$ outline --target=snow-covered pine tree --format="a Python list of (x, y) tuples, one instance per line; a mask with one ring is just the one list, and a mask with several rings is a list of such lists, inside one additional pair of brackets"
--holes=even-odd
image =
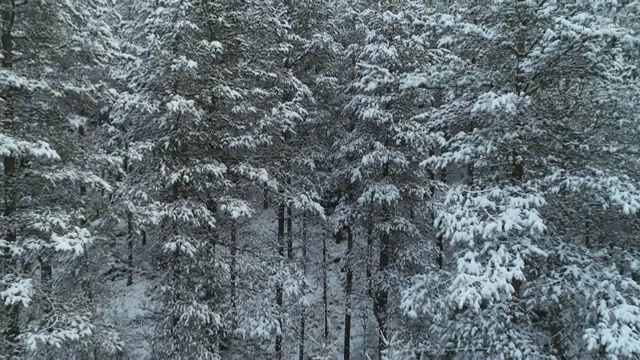
[(151, 250), (154, 272), (159, 278), (158, 288), (153, 290), (161, 304), (156, 317), (160, 328), (154, 343), (155, 356), (179, 359), (213, 359), (219, 356), (220, 330), (223, 324), (222, 312), (224, 295), (220, 289), (225, 278), (227, 266), (217, 254), (219, 235), (215, 222), (220, 209), (233, 213), (247, 213), (246, 205), (239, 200), (225, 197), (225, 189), (233, 185), (224, 177), (228, 170), (221, 147), (224, 132), (229, 110), (240, 96), (230, 80), (234, 77), (225, 68), (216, 66), (225, 49), (213, 29), (224, 29), (224, 12), (213, 16), (222, 2), (171, 1), (145, 1), (123, 4), (125, 17), (122, 36), (132, 55), (115, 76), (125, 85), (113, 110), (113, 123), (118, 129), (117, 140), (129, 155), (144, 152), (139, 158), (131, 157), (128, 172), (119, 189), (120, 201), (138, 229), (143, 228)]
[(1, 5), (3, 55), (0, 86), (2, 94), (3, 122), (2, 139), (4, 207), (2, 226), (5, 230), (0, 241), (3, 265), (1, 298), (5, 308), (2, 312), (1, 353), (8, 358), (39, 358), (48, 354), (67, 357), (116, 352), (121, 347), (117, 335), (95, 318), (88, 264), (95, 258), (91, 249), (101, 238), (90, 222), (90, 214), (101, 200), (97, 195), (111, 187), (96, 175), (96, 160), (110, 162), (100, 154), (100, 148), (88, 149), (78, 138), (78, 132), (86, 132), (86, 121), (105, 98), (104, 88), (100, 85), (101, 73), (114, 51), (110, 30), (105, 20), (111, 13), (110, 6), (100, 1), (70, 1), (63, 4), (40, 4), (5, 1)]
[[(434, 353), (477, 351), (501, 358), (555, 357), (560, 359), (637, 356), (639, 330), (637, 288), (628, 264), (628, 235), (611, 231), (621, 222), (631, 225), (638, 205), (637, 176), (633, 140), (636, 127), (638, 86), (631, 55), (637, 53), (638, 39), (631, 30), (613, 22), (611, 6), (605, 2), (465, 1), (464, 5), (446, 24), (453, 30), (443, 40), (465, 60), (466, 70), (459, 75), (464, 88), (452, 92), (452, 98), (426, 116), (451, 135), (441, 154), (430, 157), (424, 164), (438, 168), (456, 166), (465, 170), (466, 181), (451, 185), (444, 198), (436, 224), (455, 249), (454, 261), (445, 272), (450, 278), (425, 277), (405, 293), (405, 308), (411, 315), (426, 314), (431, 324), (428, 337), (439, 339)], [(604, 221), (599, 227), (610, 231), (596, 239), (595, 219)]]
[[(255, 306), (253, 310), (247, 307), (238, 331), (264, 338), (274, 339), (274, 352), (278, 358), (287, 357), (299, 347), (284, 349), (287, 338), (296, 339), (296, 309), (300, 308), (305, 279), (296, 263), (292, 261), (294, 257), (293, 217), (298, 211), (322, 215), (314, 185), (313, 159), (309, 158), (308, 151), (299, 151), (306, 146), (311, 150), (315, 141), (299, 132), (310, 119), (307, 108), (313, 103), (308, 85), (296, 77), (306, 59), (314, 50), (310, 40), (299, 34), (291, 24), (297, 14), (295, 5), (266, 1), (252, 4), (245, 9), (249, 16), (245, 17), (244, 26), (254, 30), (253, 37), (242, 37), (250, 46), (249, 52), (259, 56), (247, 56), (243, 62), (243, 72), (251, 83), (258, 117), (258, 134), (267, 141), (267, 146), (261, 146), (253, 164), (253, 169), (261, 169), (269, 198), (273, 199), (267, 211), (275, 210), (276, 220), (275, 237), (252, 240), (252, 245), (260, 248), (255, 255), (246, 259), (248, 263), (261, 263), (268, 272), (268, 282), (259, 295), (246, 293), (252, 301), (246, 302)], [(305, 24), (304, 19), (298, 19), (300, 24)]]
[(359, 14), (363, 41), (347, 47), (355, 65), (354, 79), (347, 88), (345, 134), (333, 144), (339, 165), (334, 173), (336, 182), (344, 184), (336, 215), (343, 218), (341, 225), (356, 226), (368, 243), (362, 247), (373, 252), (371, 262), (359, 268), (371, 267), (361, 283), (372, 282), (370, 291), (377, 341), (376, 358), (381, 358), (392, 330), (397, 328), (399, 297), (395, 296), (403, 286), (402, 273), (417, 271), (416, 265), (424, 266), (432, 257), (434, 250), (430, 235), (428, 208), (432, 183), (428, 170), (417, 166), (422, 157), (428, 156), (437, 139), (423, 122), (414, 119), (429, 103), (433, 90), (409, 85), (415, 73), (422, 73), (439, 63), (445, 54), (430, 43), (431, 30), (423, 25), (428, 14), (422, 5), (409, 2), (388, 4), (376, 4), (366, 8)]

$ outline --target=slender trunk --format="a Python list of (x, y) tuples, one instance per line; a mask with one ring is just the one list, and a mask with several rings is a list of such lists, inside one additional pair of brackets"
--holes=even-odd
[(351, 297), (353, 282), (352, 256), (353, 242), (353, 236), (351, 226), (346, 226), (347, 238), (346, 271), (346, 276), (345, 291), (346, 295), (344, 328), (344, 337), (343, 360), (350, 360), (350, 350), (351, 328), (351, 320), (352, 316), (351, 311)]
[(560, 360), (568, 360), (562, 342), (561, 312), (559, 307), (556, 307), (553, 312), (553, 316), (551, 320), (550, 329), (551, 334), (553, 351), (556, 358)]
[[(307, 222), (306, 214), (304, 214), (302, 220), (302, 235), (301, 239), (302, 243), (302, 264), (303, 272), (306, 282), (307, 268), (306, 264), (307, 262), (307, 227), (306, 220)], [(303, 306), (301, 315), (300, 324), (299, 356), (299, 360), (304, 360), (305, 346), (306, 308), (306, 306)], [(305, 296), (306, 294), (306, 287), (305, 290)]]
[[(16, 157), (11, 153), (3, 157), (4, 175), (4, 186), (5, 208), (3, 214), (6, 226), (5, 239), (10, 244), (15, 243), (17, 239), (17, 227), (15, 213), (17, 211), (18, 195), (16, 171)], [(15, 2), (11, 0), (5, 0), (2, 22), (3, 28), (1, 39), (3, 50), (2, 68), (10, 71), (13, 67), (13, 45), (12, 28), (15, 18)], [(20, 308), (18, 304), (7, 305), (8, 320), (5, 335), (5, 340), (8, 345), (9, 360), (20, 353), (18, 336), (20, 332), (19, 321)], [(15, 101), (13, 89), (8, 89), (2, 96), (5, 107), (4, 117), (2, 125), (4, 132), (10, 136), (15, 134), (15, 116), (14, 111)], [(16, 275), (17, 269), (16, 259), (8, 252), (4, 259), (4, 269), (8, 275)]]
[[(106, 178), (106, 174), (107, 174), (106, 170), (103, 169), (101, 172), (101, 178), (104, 179)], [(105, 191), (104, 186), (101, 191), (101, 195), (100, 198), (103, 199), (104, 199), (105, 195)], [(100, 214), (100, 207), (97, 207), (96, 211), (96, 215), (99, 216)], [(109, 198), (109, 202), (111, 199), (112, 198)]]
[[(45, 255), (37, 257), (40, 264), (41, 281), (43, 287), (48, 294), (51, 289), (52, 275), (52, 269), (51, 264), (48, 258)], [(44, 315), (42, 320), (44, 324), (47, 322), (52, 311), (52, 308), (48, 301), (45, 301), (43, 305), (43, 311)]]
[[(522, 181), (524, 173), (524, 165), (522, 161), (514, 151), (513, 156), (514, 161), (512, 171), (512, 181), (516, 184), (520, 184)], [(519, 279), (514, 278), (512, 281), (512, 286), (514, 290), (513, 298), (516, 305), (519, 300), (521, 291), (522, 281)], [(512, 310), (511, 319), (513, 325), (518, 324), (518, 319), (515, 313)]]
[[(128, 257), (127, 272), (128, 272), (126, 285), (131, 286), (133, 282), (133, 239), (134, 235), (133, 224), (133, 213), (128, 209), (126, 214), (127, 220), (127, 239)], [(125, 145), (125, 154), (123, 162), (123, 172), (127, 175), (129, 171), (129, 161), (128, 154), (129, 146), (128, 141)]]
[(146, 231), (143, 229), (141, 229), (141, 245), (144, 246), (146, 245), (147, 239)]
[[(442, 270), (444, 266), (444, 252), (445, 248), (444, 239), (444, 232), (440, 228), (434, 227), (435, 233), (436, 245), (438, 249), (436, 260), (439, 269)], [(445, 168), (438, 170), (431, 170), (431, 177), (432, 182), (431, 191), (431, 198), (430, 200), (432, 204), (437, 189), (436, 184), (438, 181), (442, 183), (446, 183), (446, 169)], [(434, 93), (433, 105), (436, 109), (442, 106), (443, 98), (443, 91), (440, 89)], [(432, 220), (435, 222), (437, 216), (434, 210), (432, 212)], [(431, 155), (435, 155), (434, 151)]]
[[(391, 238), (389, 233), (382, 233), (380, 240), (378, 267), (377, 272), (382, 281), (376, 287), (373, 308), (378, 327), (378, 359), (382, 359), (383, 352), (386, 348), (386, 340), (388, 340), (387, 331), (387, 319), (388, 293), (385, 284), (386, 278), (385, 274), (390, 264), (391, 246)], [(385, 163), (383, 167), (382, 175), (385, 179), (389, 176), (389, 164)], [(389, 211), (387, 207), (383, 204), (382, 211), (385, 221), (389, 221), (388, 217)]]
[(440, 230), (436, 229), (436, 238), (438, 250), (437, 258), (436, 260), (438, 267), (438, 269), (442, 270), (444, 265), (444, 245), (443, 232)]
[[(512, 164), (511, 179), (515, 186), (522, 184), (524, 174), (524, 162), (518, 149), (514, 148), (512, 152), (512, 157), (513, 162)], [(527, 86), (524, 73), (519, 69), (515, 76), (515, 83), (514, 85), (515, 93), (520, 94), (524, 92)], [(519, 39), (517, 43), (517, 52), (516, 56), (519, 63), (522, 57), (526, 56), (527, 50), (525, 40)], [(522, 283), (522, 281), (518, 279), (512, 279), (512, 285), (514, 289), (514, 299), (516, 305), (519, 301)], [(523, 125), (518, 117), (514, 118), (516, 127), (522, 127)], [(518, 320), (516, 314), (512, 312), (512, 324), (517, 324)]]
[[(438, 252), (436, 256), (436, 261), (438, 268), (442, 270), (444, 265), (444, 235), (442, 229), (435, 228), (435, 233), (436, 245), (438, 249)], [(432, 186), (431, 187), (431, 200), (432, 202), (435, 195), (436, 187), (436, 181), (443, 181), (446, 177), (446, 170), (442, 169), (438, 175), (434, 169), (431, 173)], [(435, 211), (432, 211), (431, 216), (432, 216), (432, 220), (435, 224), (436, 216)]]
[[(367, 223), (367, 242), (366, 263), (367, 295), (370, 299), (374, 299), (373, 274), (374, 261), (373, 258), (373, 227), (371, 223)], [(362, 311), (362, 315), (363, 331), (365, 343), (370, 345), (369, 336), (369, 330), (370, 326), (369, 317), (366, 312)], [(368, 359), (368, 351), (369, 347), (363, 347), (363, 355)]]
[[(293, 245), (292, 222), (292, 210), (291, 206), (287, 206), (287, 217), (286, 221), (287, 233), (287, 258), (290, 260), (294, 259), (293, 258)], [(291, 182), (291, 178), (287, 178), (287, 184), (290, 188)]]
[(235, 315), (237, 304), (236, 300), (237, 284), (237, 227), (234, 221), (231, 228), (231, 270), (230, 268), (231, 274), (231, 293), (232, 311)]
[(323, 304), (323, 317), (324, 321), (323, 324), (324, 328), (323, 335), (323, 340), (326, 342), (329, 336), (328, 313), (328, 292), (327, 257), (327, 236), (323, 236), (322, 251), (323, 290), (322, 294)]
[(133, 216), (131, 211), (127, 211), (127, 232), (128, 254), (128, 259), (127, 270), (128, 272), (126, 285), (131, 286), (133, 282), (133, 223)]
[[(86, 131), (87, 131), (86, 126), (89, 124), (81, 124), (78, 129), (79, 140), (83, 158), (86, 162), (87, 157), (86, 154), (87, 148), (85, 139)], [(94, 300), (92, 289), (92, 285), (93, 283), (90, 278), (85, 276), (81, 281), (81, 287), (90, 302)], [(89, 251), (85, 246), (82, 256), (82, 263), (85, 269), (90, 269), (91, 264)], [(87, 204), (87, 188), (86, 184), (81, 182), (80, 187), (80, 198), (83, 205)], [(85, 226), (89, 221), (88, 217), (81, 221), (81, 226)], [(87, 114), (83, 108), (80, 112), (80, 116), (86, 117)], [(86, 214), (88, 214), (88, 209), (84, 209)]]
[[(378, 326), (379, 335), (378, 350), (378, 358), (382, 359), (383, 352), (386, 348), (385, 340), (388, 339), (386, 332), (387, 328), (387, 317), (388, 293), (383, 284), (379, 284), (376, 288), (374, 302), (374, 313)], [(387, 233), (381, 237), (381, 241), (379, 253), (378, 275), (384, 276), (384, 274), (389, 265), (390, 255), (390, 237)]]
[[(211, 233), (211, 241), (210, 239), (212, 253), (211, 254), (211, 258), (213, 262), (211, 273), (209, 275), (211, 291), (213, 292), (215, 285), (216, 276), (215, 271), (216, 267), (217, 245), (219, 241), (220, 235), (219, 231), (216, 226)], [(217, 213), (218, 205), (215, 200), (208, 200), (206, 205), (208, 210), (212, 215), (216, 221), (216, 224), (218, 221)], [(210, 298), (213, 298), (214, 294), (212, 294)]]
[[(85, 125), (79, 125), (78, 130), (79, 140), (81, 145), (80, 146), (81, 149), (83, 154), (81, 155), (85, 156), (84, 152), (86, 151), (86, 147), (84, 142), (85, 130)], [(87, 191), (86, 185), (82, 182), (80, 184), (80, 194), (81, 198), (85, 196)], [(82, 110), (80, 115), (83, 116), (85, 115), (84, 110)]]
[(591, 223), (590, 219), (587, 219), (585, 222), (585, 245), (588, 249), (591, 245)]
[[(282, 349), (283, 329), (282, 325), (283, 295), (283, 289), (282, 284), (278, 284), (276, 288), (276, 303), (278, 314), (278, 318), (279, 328), (276, 334), (275, 343), (275, 350), (277, 359), (281, 360), (283, 358)], [(278, 220), (277, 238), (278, 244), (277, 244), (280, 266), (284, 266), (285, 250), (285, 205), (282, 201), (278, 206), (277, 216)]]
[[(169, 269), (171, 269), (171, 273), (173, 278), (173, 283), (176, 284), (180, 282), (181, 270), (179, 265), (180, 261), (179, 247), (174, 252), (172, 257), (169, 261)], [(172, 317), (171, 328), (170, 330), (171, 338), (175, 338), (176, 333), (178, 330), (179, 316), (174, 313)], [(176, 202), (179, 198), (179, 185), (176, 181), (171, 187), (170, 193), (171, 198), (171, 202)], [(177, 225), (175, 221), (171, 223), (171, 232), (173, 235), (177, 235)], [(175, 292), (175, 297), (174, 302), (179, 303), (181, 297), (179, 292)]]
[[(217, 226), (212, 229), (210, 238), (211, 252), (210, 257), (212, 265), (209, 268), (207, 294), (206, 299), (209, 303), (211, 307), (215, 307), (220, 298), (216, 293), (217, 277), (216, 279), (217, 245), (220, 239), (220, 233)], [(224, 328), (222, 327), (217, 329), (216, 340), (208, 343), (209, 350), (213, 352), (219, 351), (219, 352), (224, 353), (228, 348), (228, 340), (225, 335)], [(218, 224), (218, 205), (215, 200), (208, 199), (206, 203), (207, 209), (215, 220), (216, 224)]]
[(372, 272), (373, 264), (372, 266), (373, 245), (372, 228), (371, 224), (367, 224), (367, 264), (366, 268), (367, 288), (367, 292), (368, 296), (373, 297), (373, 287)]
[(368, 344), (361, 347), (362, 352), (361, 353), (361, 358), (365, 359), (369, 359), (369, 343), (370, 345), (369, 336), (369, 317), (366, 311), (360, 311), (360, 315), (362, 330), (363, 344)]

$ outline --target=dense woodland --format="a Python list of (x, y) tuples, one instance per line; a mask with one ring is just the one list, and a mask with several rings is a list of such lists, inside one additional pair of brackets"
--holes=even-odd
[(0, 102), (0, 359), (151, 360), (273, 359), (277, 360), (640, 359), (640, 1), (619, 0), (0, 0), (1, 43)]

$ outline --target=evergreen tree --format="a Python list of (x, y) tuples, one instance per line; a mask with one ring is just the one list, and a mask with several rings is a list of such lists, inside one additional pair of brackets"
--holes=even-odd
[[(1, 6), (3, 55), (1, 77), (3, 120), (2, 140), (4, 207), (2, 226), (5, 230), (0, 241), (3, 263), (0, 296), (5, 306), (0, 321), (3, 330), (0, 345), (1, 353), (8, 358), (38, 358), (49, 355), (70, 356), (117, 352), (121, 346), (118, 336), (94, 316), (91, 277), (85, 275), (96, 255), (93, 248), (99, 248), (102, 237), (91, 221), (93, 213), (100, 200), (99, 194), (112, 188), (96, 174), (100, 164), (107, 165), (113, 160), (102, 155), (100, 146), (89, 149), (84, 142), (87, 137), (89, 121), (108, 96), (101, 82), (107, 63), (115, 52), (107, 19), (113, 14), (107, 4), (97, 1), (74, 1), (58, 4), (17, 3), (8, 0)], [(61, 76), (59, 72), (69, 72), (73, 76)]]
[[(440, 352), (449, 344), (455, 349), (482, 350), (499, 357), (555, 356), (562, 359), (589, 356), (633, 356), (636, 352), (636, 283), (621, 271), (615, 250), (626, 236), (610, 237), (597, 245), (593, 240), (593, 211), (601, 219), (622, 219), (622, 215), (635, 213), (638, 202), (634, 166), (626, 165), (631, 154), (623, 149), (628, 141), (629, 124), (637, 119), (628, 101), (637, 96), (634, 69), (628, 58), (638, 42), (631, 31), (612, 22), (607, 4), (580, 2), (573, 3), (504, 1), (471, 3), (459, 13), (453, 34), (445, 39), (467, 62), (467, 87), (449, 102), (430, 114), (451, 136), (441, 155), (432, 156), (424, 162), (439, 169), (458, 164), (466, 168), (467, 181), (449, 187), (436, 223), (455, 248), (455, 267), (449, 267), (450, 280), (429, 279), (406, 293), (407, 309), (421, 308), (436, 316), (430, 316), (432, 334), (440, 338)], [(441, 289), (437, 296), (427, 296), (424, 286)], [(428, 298), (425, 305), (416, 305), (415, 300)], [(617, 149), (609, 155), (612, 144)]]

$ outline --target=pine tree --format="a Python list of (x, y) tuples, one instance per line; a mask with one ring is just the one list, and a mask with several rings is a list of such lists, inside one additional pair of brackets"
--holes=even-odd
[[(582, 208), (581, 204), (596, 205), (599, 218), (621, 219), (622, 214), (636, 213), (637, 195), (633, 168), (623, 165), (630, 154), (621, 149), (616, 162), (606, 155), (611, 144), (630, 144), (623, 123), (636, 117), (624, 98), (635, 97), (633, 67), (627, 58), (636, 41), (632, 32), (612, 22), (607, 4), (503, 1), (499, 2), (472, 2), (451, 21), (452, 34), (442, 39), (465, 60), (464, 90), (454, 93), (453, 99), (429, 114), (451, 136), (441, 155), (434, 155), (424, 163), (441, 169), (456, 164), (465, 169), (467, 181), (449, 186), (436, 224), (455, 248), (456, 268), (450, 267), (448, 280), (429, 279), (406, 293), (406, 305), (410, 312), (420, 308), (436, 316), (430, 316), (432, 336), (442, 339), (439, 351), (446, 345), (508, 358), (524, 358), (529, 356), (584, 357), (586, 348), (593, 356), (631, 356), (637, 352), (635, 345), (637, 301), (632, 292), (638, 285), (614, 266), (616, 244), (625, 242), (624, 236), (595, 245), (592, 240), (582, 241), (593, 237), (592, 210)], [(434, 287), (441, 293), (432, 296)]]
[[(161, 276), (160, 287), (155, 293), (162, 304), (162, 318), (155, 348), (158, 357), (212, 359), (218, 357), (219, 331), (222, 326), (222, 317), (216, 304), (220, 298), (218, 268), (216, 220), (218, 208), (230, 205), (221, 201), (224, 189), (229, 183), (224, 177), (228, 168), (216, 147), (216, 96), (232, 98), (235, 92), (226, 85), (222, 71), (208, 64), (221, 56), (223, 46), (207, 30), (211, 20), (208, 14), (214, 4), (191, 2), (164, 1), (159, 4), (155, 2), (136, 2), (122, 12), (127, 15), (123, 36), (133, 55), (116, 75), (126, 86), (114, 108), (114, 125), (120, 129), (116, 139), (129, 154), (142, 153), (139, 157), (131, 157), (126, 180), (122, 182), (119, 193), (126, 210), (124, 215), (132, 218), (138, 228), (144, 228), (146, 236), (155, 240), (149, 245), (154, 250), (153, 259), (155, 270)], [(211, 82), (219, 86), (219, 93), (207, 93)]]
[(423, 26), (425, 13), (423, 8), (415, 4), (407, 3), (367, 8), (361, 14), (362, 43), (348, 47), (356, 66), (353, 81), (349, 84), (346, 111), (348, 118), (346, 134), (334, 144), (340, 164), (335, 173), (336, 181), (345, 184), (337, 214), (347, 228), (359, 227), (367, 237), (367, 247), (376, 251), (370, 276), (373, 313), (377, 327), (378, 340), (377, 357), (381, 358), (394, 325), (395, 309), (400, 299), (392, 295), (401, 288), (401, 277), (404, 272), (429, 256), (433, 250), (429, 236), (427, 213), (431, 181), (427, 170), (417, 166), (421, 158), (427, 156), (437, 140), (421, 120), (414, 118), (429, 99), (431, 90), (411, 85), (415, 73), (424, 72), (439, 63), (444, 55), (440, 50), (429, 47), (429, 29)]
[[(8, 229), (1, 241), (4, 265), (1, 296), (7, 312), (3, 311), (1, 350), (8, 358), (37, 357), (50, 353), (62, 356), (79, 356), (90, 353), (114, 353), (122, 346), (116, 334), (94, 315), (95, 306), (91, 293), (91, 278), (84, 275), (94, 255), (91, 249), (100, 242), (99, 230), (93, 228), (90, 213), (101, 200), (94, 195), (111, 187), (95, 173), (97, 163), (110, 162), (100, 154), (100, 148), (88, 149), (78, 138), (78, 133), (86, 135), (86, 123), (100, 103), (107, 100), (105, 89), (100, 83), (102, 71), (115, 50), (108, 24), (96, 17), (109, 17), (112, 11), (105, 3), (89, 1), (68, 2), (63, 5), (22, 3), (10, 1), (2, 3), (2, 27), (3, 65), (1, 78), (3, 118), (2, 147), (4, 179), (5, 186), (3, 228)], [(61, 76), (60, 72), (68, 72), (73, 76)]]

